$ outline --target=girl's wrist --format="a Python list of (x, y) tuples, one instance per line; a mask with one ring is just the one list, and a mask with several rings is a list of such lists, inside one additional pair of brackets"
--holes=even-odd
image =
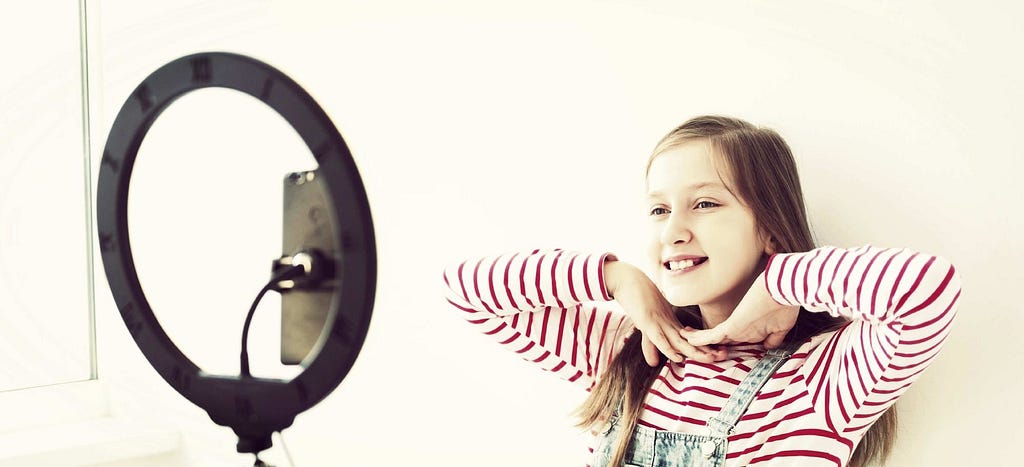
[(629, 280), (630, 276), (636, 268), (631, 264), (618, 260), (613, 256), (609, 255), (605, 260), (603, 267), (605, 286), (610, 297), (614, 299), (617, 291), (621, 290), (622, 285)]
[(605, 287), (609, 296), (614, 299), (619, 283), (622, 264), (611, 256), (605, 258), (603, 265), (603, 275), (605, 283)]

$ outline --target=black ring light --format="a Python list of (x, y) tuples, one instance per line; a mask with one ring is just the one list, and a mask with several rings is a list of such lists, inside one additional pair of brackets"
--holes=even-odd
[[(291, 426), (295, 416), (324, 399), (344, 378), (355, 361), (367, 333), (372, 310), (376, 283), (376, 250), (371, 216), (364, 187), (347, 145), (324, 111), (298, 84), (277, 69), (252, 58), (236, 54), (215, 52), (189, 55), (166, 64), (147, 77), (123, 104), (110, 131), (101, 161), (97, 189), (97, 222), (101, 255), (109, 285), (126, 327), (144, 355), (163, 379), (188, 400), (207, 411), (214, 423), (232, 428), (239, 437), (237, 452), (257, 453), (271, 446), (271, 434)], [(251, 95), (274, 109), (297, 131), (317, 161), (338, 226), (335, 232), (342, 260), (337, 263), (337, 272), (343, 279), (331, 302), (331, 309), (319, 352), (299, 375), (289, 381), (249, 377), (228, 377), (207, 375), (177, 348), (158, 323), (140, 285), (130, 249), (127, 218), (127, 202), (130, 178), (140, 145), (154, 121), (174, 100), (191, 91), (211, 87), (231, 88)]]

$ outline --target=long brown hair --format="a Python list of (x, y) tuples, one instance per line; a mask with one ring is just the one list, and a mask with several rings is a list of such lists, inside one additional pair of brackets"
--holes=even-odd
[[(774, 130), (757, 127), (742, 120), (720, 116), (701, 116), (689, 120), (667, 134), (657, 145), (648, 160), (647, 171), (655, 157), (688, 141), (703, 140), (710, 144), (717, 170), (726, 172), (723, 179), (732, 193), (750, 208), (761, 231), (772, 238), (776, 253), (805, 252), (815, 248), (806, 215), (800, 183), (795, 162), (789, 147)], [(609, 465), (620, 465), (642, 410), (644, 398), (660, 371), (660, 367), (651, 367), (643, 360), (640, 331), (634, 331), (593, 388), (589, 396), (577, 412), (581, 419), (579, 426), (590, 430), (608, 421), (621, 402), (619, 439)], [(891, 450), (897, 427), (896, 411), (891, 407), (867, 432), (853, 453), (849, 466), (864, 467), (874, 462), (884, 462)], [(801, 308), (794, 328), (787, 334), (786, 342), (802, 342), (815, 335), (841, 328), (848, 320), (823, 313), (813, 313)], [(683, 325), (701, 329), (703, 325), (698, 306), (676, 307), (676, 314)]]

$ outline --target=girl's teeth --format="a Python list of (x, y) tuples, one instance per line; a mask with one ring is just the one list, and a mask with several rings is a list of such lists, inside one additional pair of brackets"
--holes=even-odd
[(694, 260), (685, 260), (681, 261), (674, 261), (669, 263), (670, 270), (677, 270), (692, 267), (694, 264)]

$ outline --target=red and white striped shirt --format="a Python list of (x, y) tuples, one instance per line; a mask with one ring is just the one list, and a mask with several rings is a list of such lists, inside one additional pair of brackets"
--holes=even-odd
[[(885, 249), (866, 246), (855, 249), (823, 247), (805, 253), (774, 254), (766, 267), (766, 285), (773, 298), (780, 303), (851, 318), (851, 322), (839, 330), (817, 336), (799, 348), (760, 391), (729, 437), (726, 465), (785, 465), (844, 466), (869, 426), (905, 392), (937, 354), (949, 332), (961, 290), (959, 274), (947, 260), (904, 249)], [(586, 255), (556, 250), (504, 255), (463, 262), (444, 269), (448, 300), (469, 323), (528, 361), (589, 391), (635, 327), (610, 301), (603, 279), (604, 255)], [(730, 346), (727, 360), (709, 364), (692, 360), (664, 365), (648, 393), (639, 424), (661, 430), (705, 435), (705, 421), (716, 414), (765, 350), (759, 345)]]

